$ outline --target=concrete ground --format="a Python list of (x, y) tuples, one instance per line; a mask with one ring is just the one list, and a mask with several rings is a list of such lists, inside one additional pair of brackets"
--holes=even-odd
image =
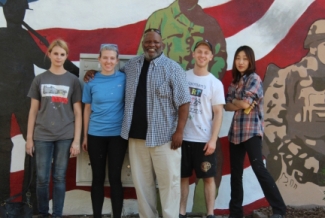
[[(68, 216), (63, 216), (63, 218), (91, 218), (94, 216), (88, 215), (72, 215)], [(205, 215), (195, 214), (188, 214), (188, 218), (203, 218), (207, 217)], [(126, 216), (121, 217), (123, 218), (139, 218), (139, 216), (137, 215), (130, 215)], [(216, 214), (215, 218), (226, 218), (229, 216), (217, 216)], [(111, 216), (109, 215), (103, 215), (103, 218), (111, 218)], [(35, 218), (37, 218), (37, 216), (32, 217)]]
[[(88, 215), (72, 215), (68, 216), (63, 216), (63, 218), (91, 218), (94, 216)], [(269, 218), (263, 214), (262, 214), (255, 213), (250, 216), (242, 217), (245, 218)], [(206, 216), (204, 215), (192, 214), (188, 214), (187, 218), (206, 218)], [(139, 218), (139, 216), (137, 215), (130, 215), (126, 216), (122, 216), (122, 218)], [(215, 218), (228, 218), (228, 215), (224, 216), (220, 215), (215, 215)], [(103, 215), (103, 217), (101, 218), (111, 218), (111, 216), (109, 215)], [(36, 216), (32, 218), (37, 218), (37, 216)], [(162, 218), (161, 216), (160, 218)]]
[[(260, 212), (256, 211), (254, 211), (251, 215), (243, 217), (244, 218), (268, 218), (268, 216)], [(90, 215), (71, 215), (67, 216), (63, 216), (63, 218), (91, 218), (94, 216)], [(190, 213), (186, 215), (188, 216), (186, 217), (191, 218), (206, 218), (206, 216), (201, 214)], [(122, 218), (139, 218), (138, 214), (134, 214), (136, 215), (132, 215), (122, 216)], [(228, 218), (228, 215), (215, 215), (215, 218)], [(103, 217), (101, 218), (111, 218), (111, 215), (103, 215)], [(33, 216), (33, 218), (37, 218), (37, 216)]]

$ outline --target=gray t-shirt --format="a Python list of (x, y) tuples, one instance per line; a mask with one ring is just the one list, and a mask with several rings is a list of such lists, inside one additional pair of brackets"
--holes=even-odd
[(40, 101), (40, 108), (37, 115), (34, 133), (34, 140), (48, 141), (52, 141), (70, 139), (74, 138), (74, 119), (73, 104), (81, 100), (81, 87), (78, 78), (74, 75), (68, 72), (61, 75), (56, 75), (46, 70), (45, 72), (35, 77), (29, 90), (28, 97), (35, 99)]

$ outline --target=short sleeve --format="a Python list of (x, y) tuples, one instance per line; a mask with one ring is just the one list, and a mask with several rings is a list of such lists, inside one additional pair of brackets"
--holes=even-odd
[(212, 105), (221, 105), (225, 104), (224, 90), (223, 85), (220, 80), (217, 79), (216, 82), (212, 83), (214, 84), (213, 87), (213, 93), (212, 97), (213, 95), (212, 101)]
[(172, 85), (173, 99), (174, 104), (178, 107), (186, 103), (189, 103), (190, 101), (190, 95), (189, 90), (188, 83), (186, 79), (186, 74), (184, 70), (179, 66), (177, 66), (173, 74), (172, 75), (171, 81)]
[(41, 97), (40, 88), (39, 83), (40, 85), (40, 77), (36, 76), (38, 77), (35, 77), (32, 83), (29, 91), (27, 96), (31, 98), (35, 99), (39, 101), (41, 101)]
[(83, 89), (82, 102), (87, 104), (91, 104), (92, 102), (91, 94), (91, 90), (89, 82), (87, 83), (85, 83)]
[(81, 101), (81, 95), (82, 97), (81, 90), (81, 86), (79, 81), (77, 77), (73, 76), (76, 78), (74, 78), (73, 89), (74, 87), (73, 92), (71, 97), (71, 101), (73, 104), (77, 102)]

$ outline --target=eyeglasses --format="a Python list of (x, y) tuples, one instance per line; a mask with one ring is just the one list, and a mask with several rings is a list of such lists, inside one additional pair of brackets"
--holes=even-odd
[(118, 46), (115, 44), (101, 44), (100, 49), (101, 50), (105, 48), (109, 48), (118, 49)]
[(145, 34), (149, 32), (155, 32), (161, 36), (161, 33), (159, 29), (152, 28), (148, 28), (150, 29), (145, 30), (144, 34)]
[(119, 53), (118, 45), (116, 44), (110, 44), (106, 43), (108, 44), (101, 44), (99, 53), (102, 54), (100, 53), (104, 50), (111, 50), (116, 52), (118, 57)]
[(100, 51), (105, 50), (112, 50), (118, 52), (118, 46), (115, 44), (101, 44), (100, 49)]

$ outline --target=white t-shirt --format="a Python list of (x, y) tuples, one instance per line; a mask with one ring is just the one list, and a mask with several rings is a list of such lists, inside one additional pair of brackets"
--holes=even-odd
[(221, 105), (225, 104), (225, 99), (223, 86), (222, 82), (210, 73), (205, 76), (200, 76), (194, 75), (193, 69), (186, 72), (186, 75), (189, 86), (191, 99), (188, 119), (184, 130), (184, 134), (183, 139), (187, 141), (196, 142), (201, 142), (205, 143), (209, 141), (211, 136), (212, 128), (212, 122), (213, 116), (212, 105)]

